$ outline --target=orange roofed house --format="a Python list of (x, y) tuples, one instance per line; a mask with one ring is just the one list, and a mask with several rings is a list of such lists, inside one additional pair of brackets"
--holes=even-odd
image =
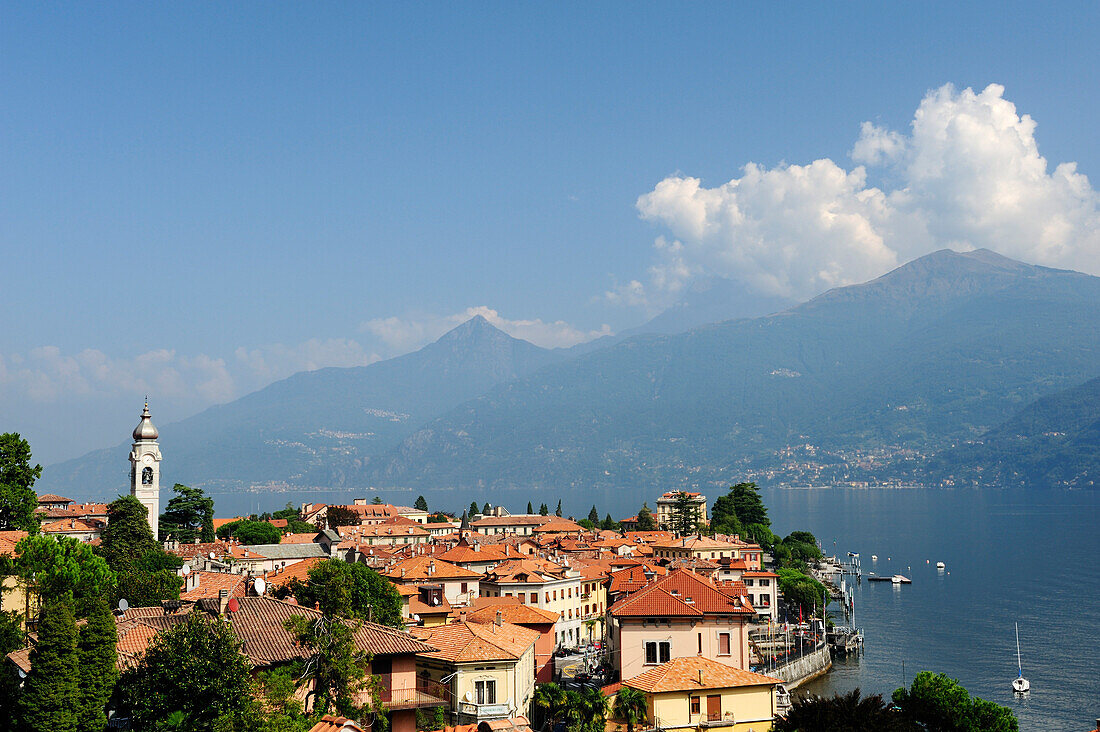
[(622, 683), (644, 693), (647, 701), (647, 716), (650, 721), (659, 720), (660, 728), (666, 730), (719, 728), (733, 732), (765, 732), (771, 729), (776, 712), (775, 687), (781, 680), (728, 666), (713, 660), (697, 656), (670, 660)]
[(687, 569), (678, 569), (654, 581), (642, 589), (617, 601), (609, 610), (612, 621), (611, 643), (613, 664), (623, 679), (629, 679), (673, 659), (700, 656), (737, 668), (748, 669), (750, 664), (747, 623), (756, 612), (744, 596), (744, 588), (738, 583), (718, 585)]
[(452, 701), (450, 723), (467, 724), (528, 714), (534, 690), (535, 678), (535, 645), (541, 634), (537, 631), (497, 619), (487, 624), (464, 621), (428, 628), (412, 628), (411, 632), (424, 642), (440, 650), (418, 654), (418, 675), (424, 684), (441, 683), (448, 685)]

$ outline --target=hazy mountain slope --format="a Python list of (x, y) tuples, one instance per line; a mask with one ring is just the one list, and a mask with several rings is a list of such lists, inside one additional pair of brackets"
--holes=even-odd
[[(165, 480), (228, 487), (241, 484), (285, 481), (305, 485), (341, 485), (345, 474), (368, 463), (372, 457), (384, 453), (425, 422), (501, 383), (568, 356), (508, 336), (478, 316), (414, 353), (358, 368), (332, 368), (300, 373), (230, 403), (217, 406), (175, 424), (160, 425)], [(123, 489), (126, 484), (128, 443), (46, 468), (38, 489), (75, 495)]]
[(1059, 487), (1096, 488), (1100, 481), (1100, 377), (1083, 384), (1037, 400), (976, 441), (941, 453), (930, 462), (928, 473), (931, 480), (958, 485), (990, 485), (1006, 487), (1019, 486), (1045, 488)]
[(759, 317), (781, 311), (798, 304), (795, 300), (777, 295), (764, 295), (747, 288), (744, 284), (720, 277), (710, 277), (694, 281), (687, 288), (678, 302), (639, 327), (625, 331), (621, 334), (624, 338), (642, 334), (675, 334), (706, 325), (734, 319)]
[(747, 464), (784, 469), (776, 450), (804, 443), (844, 452), (905, 445), (924, 452), (941, 448), (952, 440), (979, 434), (1029, 401), (1092, 376), (1100, 353), (1100, 278), (1027, 265), (984, 251), (963, 254), (941, 251), (919, 259), (867, 284), (836, 289), (794, 309), (771, 316), (723, 323), (672, 336), (641, 336), (538, 372), (463, 405), (409, 437), (384, 461), (377, 461), (364, 478), (373, 483), (405, 486), (436, 485), (654, 486), (737, 477)]

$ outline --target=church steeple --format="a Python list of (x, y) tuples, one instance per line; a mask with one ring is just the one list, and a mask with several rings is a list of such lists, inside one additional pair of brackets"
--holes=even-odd
[(136, 496), (146, 509), (149, 523), (155, 538), (159, 541), (159, 517), (160, 487), (159, 464), (162, 458), (157, 440), (159, 432), (152, 422), (147, 399), (139, 423), (133, 432), (134, 443), (129, 458), (131, 463), (130, 480), (131, 495)]

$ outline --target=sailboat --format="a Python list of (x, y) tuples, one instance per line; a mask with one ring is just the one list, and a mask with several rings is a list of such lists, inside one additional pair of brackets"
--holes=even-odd
[(1018, 662), (1018, 677), (1012, 681), (1013, 691), (1017, 693), (1025, 693), (1029, 691), (1030, 687), (1030, 682), (1022, 674), (1022, 666), (1019, 643), (1018, 622), (1016, 624), (1016, 638)]

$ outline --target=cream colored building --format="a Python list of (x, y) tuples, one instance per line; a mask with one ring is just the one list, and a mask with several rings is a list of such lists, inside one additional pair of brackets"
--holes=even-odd
[(622, 685), (642, 691), (646, 695), (648, 719), (663, 730), (719, 728), (733, 732), (764, 732), (771, 729), (776, 713), (775, 687), (781, 680), (732, 667), (701, 657), (677, 658), (625, 681)]
[(540, 635), (538, 631), (501, 621), (487, 624), (461, 622), (433, 627), (411, 628), (410, 632), (420, 640), (441, 650), (417, 655), (418, 678), (443, 684), (449, 688), (451, 696), (451, 723), (463, 724), (528, 715), (535, 686), (535, 645)]
[(707, 509), (707, 497), (697, 492), (670, 491), (665, 493), (657, 499), (654, 517), (660, 529), (671, 529), (675, 524), (676, 506), (682, 492), (694, 505), (696, 523), (709, 524)]

